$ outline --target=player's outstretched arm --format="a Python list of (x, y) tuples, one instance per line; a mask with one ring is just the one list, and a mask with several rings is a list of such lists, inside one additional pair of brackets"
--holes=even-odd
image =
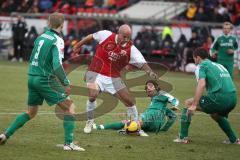
[(93, 34), (90, 34), (81, 40), (75, 45), (74, 44), (73, 50), (75, 53), (79, 53), (80, 50), (83, 45), (88, 43), (92, 42), (94, 38), (93, 39)]
[(150, 78), (157, 80), (159, 79), (158, 75), (154, 72), (152, 70), (147, 63), (144, 63), (141, 68), (141, 69), (145, 71)]

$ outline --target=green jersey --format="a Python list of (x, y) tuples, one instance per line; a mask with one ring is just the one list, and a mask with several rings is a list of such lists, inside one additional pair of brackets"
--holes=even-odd
[(235, 52), (238, 48), (237, 38), (235, 36), (229, 35), (222, 35), (217, 38), (216, 38), (211, 47), (210, 52), (211, 56), (215, 51), (218, 51), (217, 61), (229, 61), (233, 62), (234, 56), (234, 54), (228, 54), (227, 51), (229, 49), (233, 49)]
[(207, 59), (205, 59), (199, 64), (195, 72), (197, 80), (204, 78), (206, 81), (206, 88), (209, 96), (217, 92), (220, 93), (224, 93), (235, 92), (236, 90), (235, 86), (229, 73), (221, 64), (213, 62)]
[(178, 99), (175, 98), (171, 95), (163, 91), (160, 91), (156, 96), (152, 97), (151, 102), (149, 106), (146, 110), (141, 116), (142, 120), (144, 123), (142, 127), (145, 131), (154, 131), (158, 132), (166, 120), (166, 116), (174, 117), (176, 116), (174, 112), (168, 112), (167, 108), (167, 104), (169, 103), (174, 106), (178, 106), (179, 102)]
[(167, 107), (168, 102), (169, 103), (174, 106), (178, 106), (179, 102), (178, 100), (168, 93), (164, 91), (160, 91), (156, 96), (152, 97), (151, 102), (149, 106), (146, 111), (151, 110), (160, 110), (165, 107)]
[(62, 60), (64, 57), (64, 42), (62, 38), (60, 37), (58, 33), (53, 30), (49, 29), (51, 30), (47, 30), (36, 39), (34, 43), (34, 47), (30, 58), (28, 74), (32, 76), (38, 76), (45, 77), (49, 79), (57, 77), (64, 86), (69, 85), (70, 83), (66, 76), (66, 75), (62, 66)]

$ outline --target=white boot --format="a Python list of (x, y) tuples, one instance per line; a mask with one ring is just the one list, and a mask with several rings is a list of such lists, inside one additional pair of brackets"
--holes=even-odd
[(85, 151), (85, 149), (80, 147), (80, 146), (77, 145), (73, 143), (69, 143), (71, 144), (66, 144), (63, 146), (63, 150), (66, 151)]

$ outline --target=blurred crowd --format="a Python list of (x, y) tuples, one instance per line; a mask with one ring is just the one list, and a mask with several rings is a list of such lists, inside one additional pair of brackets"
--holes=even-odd
[(87, 12), (108, 13), (117, 13), (118, 11), (130, 6), (131, 5), (139, 1), (140, 0), (9, 0), (7, 1), (0, 1), (0, 14), (3, 15), (3, 14), (7, 15), (12, 12), (36, 13), (47, 13), (57, 11), (68, 14), (76, 14), (79, 12)]
[(212, 22), (223, 22), (227, 21), (231, 22), (235, 25), (239, 25), (240, 23), (240, 0), (195, 0), (194, 2), (189, 4), (188, 9), (177, 18), (182, 19), (183, 19), (195, 21)]
[[(141, 30), (136, 35), (133, 40), (135, 45), (143, 54), (147, 58), (155, 58), (163, 60), (172, 70), (185, 70), (186, 65), (193, 63), (192, 54), (194, 49), (198, 47), (205, 47), (208, 51), (215, 38), (211, 34), (211, 28), (207, 27), (191, 27), (191, 36), (189, 40), (183, 32), (182, 33), (178, 40), (173, 41), (173, 34), (171, 26), (166, 26), (162, 29), (157, 28), (147, 28), (143, 26)], [(31, 13), (60, 11), (60, 12), (72, 14), (79, 12), (99, 12), (103, 13), (104, 10), (111, 13), (116, 12), (139, 1), (140, 0), (67, 0), (69, 1), (61, 0), (10, 0), (8, 1), (0, 1), (0, 15), (7, 15), (11, 12), (27, 12)], [(191, 1), (187, 10), (177, 18), (195, 21), (218, 22), (230, 21), (237, 25), (240, 23), (240, 1), (234, 0), (200, 0), (196, 1)], [(83, 20), (79, 19), (77, 22), (78, 31), (76, 31), (76, 22), (69, 20), (68, 22), (67, 35), (63, 35), (65, 42), (65, 59), (71, 58), (72, 54), (72, 48), (74, 44), (88, 34), (93, 33), (103, 28), (111, 31), (116, 32), (118, 28), (124, 22), (107, 20), (101, 21), (101, 28), (96, 20), (87, 19)], [(18, 21), (12, 25), (13, 38), (14, 54), (8, 58), (13, 61), (19, 61), (28, 60), (32, 49), (34, 40), (40, 33), (37, 32), (34, 26), (27, 26), (23, 17), (18, 17)], [(95, 50), (96, 44), (89, 44), (82, 47), (81, 54), (89, 55), (93, 55)]]
[[(214, 39), (210, 32), (210, 28), (204, 27), (193, 27), (192, 30), (190, 39), (185, 37), (187, 36), (182, 33), (177, 41), (173, 41), (173, 32), (171, 26), (166, 26), (161, 29), (157, 28), (159, 27), (154, 28), (144, 27), (137, 33), (133, 40), (134, 44), (142, 53), (146, 58), (153, 58), (161, 60), (167, 64), (171, 69), (176, 70), (184, 70), (186, 65), (193, 62), (192, 54), (194, 49), (198, 47), (203, 47), (209, 50), (212, 43), (213, 43)], [(23, 17), (19, 16), (17, 22), (12, 25), (14, 53), (14, 55), (8, 58), (13, 61), (19, 61), (28, 60), (30, 56), (33, 45), (34, 39), (41, 33), (37, 33), (35, 26), (27, 27)], [(101, 29), (97, 23), (93, 19), (93, 24), (87, 27), (80, 27), (78, 32), (70, 27), (69, 31), (67, 35), (63, 35), (65, 42), (65, 59), (68, 59), (74, 56), (72, 50), (74, 44), (79, 40), (91, 33), (93, 33)], [(125, 22), (118, 21), (108, 21), (106, 20), (102, 22), (104, 29), (116, 32), (119, 26)], [(94, 51), (97, 44), (93, 43), (94, 44), (84, 45), (79, 53), (90, 56), (94, 54)]]

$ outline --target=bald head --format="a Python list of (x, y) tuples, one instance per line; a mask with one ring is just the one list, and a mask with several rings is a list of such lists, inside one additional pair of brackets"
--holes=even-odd
[(118, 36), (117, 40), (120, 45), (124, 45), (125, 44), (129, 41), (130, 41), (131, 37), (130, 39), (132, 32), (132, 31), (129, 25), (125, 24), (123, 26), (122, 24), (119, 28), (118, 32)]
[(121, 34), (130, 34), (131, 36), (131, 31), (132, 33), (130, 26), (126, 24), (122, 25), (119, 27), (119, 29), (118, 33)]

